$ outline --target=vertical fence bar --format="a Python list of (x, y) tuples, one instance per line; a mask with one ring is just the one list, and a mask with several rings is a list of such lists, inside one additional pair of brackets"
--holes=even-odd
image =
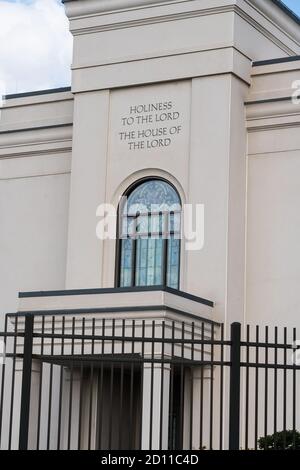
[(210, 417), (209, 430), (210, 428), (209, 435), (209, 446), (210, 450), (213, 450), (213, 422), (214, 405), (213, 401), (214, 397), (214, 376), (213, 378), (214, 370), (214, 364), (213, 366), (214, 360), (214, 326), (212, 322), (211, 326), (210, 337), (211, 344), (210, 345)]
[[(141, 360), (142, 358), (141, 367), (141, 397), (140, 404), (141, 408), (140, 413), (140, 449), (142, 449), (142, 443), (143, 421), (143, 404), (144, 382), (144, 371), (145, 361), (144, 363), (145, 355), (145, 321), (143, 318), (142, 325), (142, 345)], [(122, 342), (122, 355), (124, 352), (124, 342)], [(122, 413), (120, 413), (121, 419), (122, 417)], [(121, 387), (121, 394), (123, 389)], [(123, 336), (124, 338), (124, 334), (123, 332)], [(119, 449), (121, 450), (121, 446)]]
[[(296, 387), (297, 389), (296, 382), (296, 367), (295, 369), (296, 363), (296, 358), (294, 358), (293, 366), (292, 385), (292, 396), (293, 396), (292, 400), (293, 404), (292, 409), (293, 417), (292, 415), (293, 427), (293, 450), (296, 450), (296, 418), (297, 414)], [(295, 346), (296, 342), (297, 334), (296, 332), (296, 328), (293, 328), (293, 343)]]
[(220, 428), (219, 439), (219, 450), (223, 450), (223, 424), (224, 402), (224, 324), (221, 324), (221, 341), (220, 350), (221, 348), (220, 355), (221, 364), (220, 367), (220, 394), (219, 398), (220, 402), (220, 419), (219, 424)]
[(179, 429), (179, 448), (180, 450), (184, 449), (184, 396), (185, 378), (185, 374), (186, 370), (184, 366), (185, 341), (185, 324), (183, 320), (181, 323), (181, 352), (180, 363), (181, 361), (180, 368), (180, 398)]
[[(5, 372), (6, 367), (5, 362), (5, 358), (3, 356), (2, 372), (1, 383), (1, 387), (0, 408), (0, 449), (2, 449), (1, 445), (2, 443), (2, 431), (3, 423), (2, 421), (3, 415), (4, 395), (5, 387), (4, 387), (6, 375)], [(7, 345), (7, 335), (6, 337), (7, 329), (7, 314), (5, 317), (5, 325), (3, 341), (4, 341), (4, 349), (3, 353), (5, 354)]]
[(286, 370), (287, 362), (287, 327), (285, 327), (284, 330), (284, 355), (283, 382), (283, 447), (284, 451), (286, 449), (287, 433), (287, 368)]
[[(62, 411), (63, 395), (63, 391), (64, 369), (62, 363), (60, 366), (60, 374), (59, 391), (59, 395), (58, 416), (58, 420), (57, 441), (57, 450), (60, 450), (61, 444), (62, 424), (61, 426), (62, 416)], [(64, 346), (65, 324), (65, 316), (62, 317), (61, 339), (61, 356), (63, 360), (64, 352)]]
[[(122, 360), (120, 367), (120, 401), (119, 405), (120, 413), (120, 421), (121, 425), (119, 427), (119, 435), (118, 450), (122, 449), (122, 431), (123, 416), (124, 386), (124, 363)], [(122, 319), (122, 328), (121, 353), (122, 357), (124, 356), (125, 346), (125, 319)], [(142, 420), (142, 409), (141, 411), (141, 422)], [(142, 357), (144, 357), (143, 351), (142, 353)], [(144, 337), (144, 335), (142, 332), (142, 337)], [(142, 435), (142, 430), (141, 433)]]
[(250, 325), (247, 325), (246, 341), (247, 345), (246, 350), (246, 361), (247, 365), (246, 368), (245, 389), (245, 395), (246, 393), (245, 402), (245, 450), (248, 450), (249, 444), (249, 396), (250, 390), (249, 391), (250, 384), (249, 377), (249, 373), (250, 351), (249, 345), (250, 339)]
[[(11, 389), (10, 400), (9, 423), (8, 444), (8, 450), (11, 450), (12, 438), (13, 425), (14, 405), (15, 384), (16, 376), (16, 358), (17, 354), (18, 332), (18, 316), (15, 317), (15, 321), (14, 332), (15, 334), (13, 338), (13, 348), (12, 371), (12, 376)], [(24, 354), (24, 349), (23, 352)]]
[[(134, 364), (135, 363), (131, 362), (130, 373), (130, 383), (129, 404), (129, 448), (131, 451), (134, 447), (133, 446), (133, 411), (134, 389)], [(131, 352), (132, 356), (134, 356), (135, 350), (135, 340), (134, 342), (135, 334), (135, 320), (132, 320), (132, 337)]]
[[(154, 340), (151, 344), (151, 387), (150, 404), (150, 408), (149, 439), (149, 450), (152, 450), (152, 445), (153, 425), (153, 404), (154, 384), (154, 351), (155, 345)], [(155, 338), (155, 322), (153, 319), (152, 324), (152, 335), (153, 341)]]
[[(53, 363), (51, 359), (50, 370), (49, 388), (48, 409), (48, 415), (47, 436), (47, 450), (50, 450), (51, 440), (51, 434), (52, 414), (52, 410), (53, 380)], [(51, 358), (53, 358), (54, 352), (54, 338), (53, 336), (55, 332), (55, 316), (53, 316), (52, 319), (52, 326), (51, 333), (52, 331), (51, 344)]]
[(72, 326), (71, 353), (71, 357), (70, 376), (69, 397), (69, 406), (68, 427), (68, 433), (67, 446), (67, 450), (70, 450), (71, 446), (72, 424), (73, 401), (73, 386), (74, 368), (74, 364), (73, 360), (74, 356), (74, 348), (75, 344), (74, 340), (75, 332), (75, 325), (76, 319), (74, 316), (72, 319)]
[(27, 450), (28, 446), (29, 423), (30, 413), (30, 402), (31, 380), (32, 360), (33, 338), (33, 331), (34, 319), (32, 315), (25, 316), (25, 328), (24, 349), (23, 368), (22, 379), (21, 400), (20, 423), (19, 446), (19, 450)]
[(233, 323), (231, 326), (231, 358), (230, 381), (230, 389), (229, 422), (229, 450), (238, 450), (240, 441), (240, 376), (241, 342), (241, 323)]
[(83, 362), (84, 358), (85, 342), (85, 318), (82, 318), (82, 332), (81, 351), (80, 372), (80, 380), (79, 401), (79, 414), (78, 435), (78, 440), (77, 449), (80, 450), (81, 448), (82, 428), (82, 424), (83, 402)]
[(159, 443), (159, 450), (163, 450), (162, 445), (163, 447), (163, 438), (162, 440), (163, 434), (163, 411), (164, 389), (164, 384), (165, 366), (164, 359), (165, 353), (164, 355), (165, 337), (165, 323), (163, 320), (162, 324), (162, 328), (161, 359), (161, 375), (160, 380), (161, 378), (160, 389), (160, 414)]
[(192, 325), (191, 338), (191, 361), (192, 367), (190, 367), (190, 416), (189, 421), (190, 425), (189, 436), (189, 450), (193, 450), (193, 419), (194, 397), (194, 367), (193, 369), (194, 356), (195, 342), (194, 344), (195, 336), (195, 325), (193, 321)]
[(37, 436), (37, 450), (40, 450), (41, 432), (41, 424), (42, 404), (42, 400), (43, 378), (43, 365), (44, 345), (45, 323), (45, 316), (43, 316), (42, 319), (41, 337), (40, 358), (40, 369), (39, 388), (38, 409), (38, 415)]
[(95, 340), (95, 318), (93, 318), (92, 321), (92, 337), (91, 354), (90, 373), (89, 386), (90, 384), (89, 395), (89, 402), (88, 423), (88, 450), (91, 450), (92, 440), (92, 426), (93, 404), (93, 394), (94, 372), (94, 362)]
[(255, 404), (254, 402), (255, 410), (255, 420), (254, 427), (255, 445), (254, 449), (257, 450), (258, 446), (258, 424), (259, 396), (259, 367), (258, 367), (260, 355), (259, 340), (259, 327), (260, 326), (256, 325), (256, 333), (255, 340), (256, 344), (255, 349), (255, 364), (256, 362), (255, 371)]
[(176, 447), (174, 436), (175, 423), (174, 422), (174, 372), (175, 364), (173, 363), (174, 357), (174, 350), (175, 328), (175, 323), (176, 322), (172, 321), (172, 330), (171, 353), (171, 359), (170, 382), (170, 396), (169, 419), (169, 450), (174, 450)]
[[(203, 419), (204, 399), (204, 387), (203, 383), (204, 379), (204, 367), (205, 366), (201, 365), (200, 389), (200, 441), (200, 450), (203, 450)], [(205, 336), (204, 322), (201, 323), (201, 324), (201, 338), (203, 342), (205, 338)], [(201, 361), (203, 365), (204, 359), (204, 343), (202, 343), (201, 346)]]
[(275, 327), (274, 334), (274, 385), (273, 383), (274, 391), (274, 427), (273, 431), (274, 435), (274, 448), (276, 451), (277, 447), (277, 404), (278, 400), (277, 396), (278, 380), (278, 350), (277, 346), (278, 340), (278, 329), (279, 328)]
[(264, 390), (265, 388), (264, 409), (264, 427), (265, 447), (265, 451), (267, 448), (267, 444), (266, 439), (268, 432), (268, 418), (269, 416), (268, 412), (268, 408), (269, 380), (269, 373), (268, 375), (269, 370), (268, 368), (269, 356), (268, 352), (269, 352), (268, 348), (269, 340), (269, 330), (267, 325), (265, 328), (265, 383)]
[[(97, 406), (98, 424), (98, 450), (102, 450), (102, 435), (103, 425), (102, 421), (103, 411), (103, 401), (104, 403), (103, 397), (104, 383), (103, 385), (104, 377), (104, 366), (103, 361), (101, 361), (100, 366), (100, 374), (98, 371), (99, 387), (98, 385), (99, 394)], [(102, 326), (101, 330), (102, 334), (101, 347), (101, 356), (103, 357), (104, 356), (105, 348), (105, 337), (106, 327), (105, 318), (103, 318), (102, 321)]]
[(112, 332), (111, 349), (112, 359), (110, 362), (110, 389), (109, 408), (109, 412), (108, 433), (108, 448), (111, 449), (112, 447), (112, 443), (113, 423), (113, 412), (114, 402), (113, 397), (114, 393), (114, 380), (115, 366), (113, 361), (114, 355), (114, 350), (115, 344), (114, 340), (115, 332), (115, 319), (113, 319), (112, 322)]

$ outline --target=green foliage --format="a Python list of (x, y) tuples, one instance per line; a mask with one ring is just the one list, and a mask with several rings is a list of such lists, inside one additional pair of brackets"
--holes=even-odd
[(277, 432), (271, 435), (267, 435), (266, 437), (261, 437), (258, 441), (259, 448), (263, 450), (272, 450), (276, 449), (281, 450), (294, 450), (292, 449), (300, 450), (300, 433), (296, 431), (290, 430), (285, 431)]

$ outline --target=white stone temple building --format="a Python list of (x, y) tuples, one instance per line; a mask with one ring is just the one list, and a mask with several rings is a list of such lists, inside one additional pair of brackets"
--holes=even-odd
[[(136, 335), (151, 337), (153, 321), (168, 328), (168, 339), (172, 338), (172, 324), (184, 324), (191, 344), (182, 343), (181, 358), (187, 360), (190, 348), (200, 360), (206, 345), (193, 346), (193, 334), (198, 338), (220, 337), (220, 324), (226, 339), (230, 334), (231, 323), (238, 322), (246, 335), (246, 325), (265, 327), (300, 327), (300, 19), (277, 0), (64, 0), (74, 40), (71, 87), (7, 96), (0, 114), (0, 329), (17, 333), (24, 325), (24, 316), (33, 315), (36, 334), (31, 352), (30, 409), (27, 416), (20, 398), (26, 396), (25, 369), (25, 346), (21, 341), (11, 347), (12, 363), (3, 374), (2, 446), (18, 448), (20, 423), (25, 423), (25, 438), (30, 448), (179, 448), (228, 447), (227, 423), (232, 417), (226, 406), (206, 418), (195, 401), (198, 393), (210, 402), (216, 389), (230, 383), (226, 370), (222, 379), (218, 373), (212, 390), (213, 367), (195, 369), (172, 373), (172, 341), (164, 349), (161, 332), (154, 352), (150, 343), (136, 342), (132, 352), (122, 349), (122, 336), (134, 335), (127, 325), (136, 321)], [(153, 358), (136, 371), (130, 358), (119, 370), (112, 361), (99, 372), (96, 358), (135, 354)], [(99, 232), (103, 204), (113, 205), (120, 218), (110, 216), (110, 229), (117, 237), (101, 239)], [(178, 237), (190, 206), (195, 232), (197, 207), (201, 223), (197, 228), (198, 242)], [(73, 358), (85, 354), (80, 345), (92, 349), (95, 330), (99, 337), (95, 349), (88, 352), (90, 362), (87, 368)], [(62, 359), (66, 351), (60, 352), (63, 340), (70, 349), (71, 365)], [(135, 204), (159, 207), (151, 212), (135, 211)], [(200, 418), (210, 422), (210, 434), (197, 425)], [(104, 333), (108, 335), (104, 352), (99, 346)], [(158, 365), (152, 360), (157, 354), (164, 358)], [(50, 337), (68, 332), (69, 338)], [(220, 429), (215, 422), (224, 413)], [(110, 334), (101, 327), (104, 318)], [(14, 383), (7, 377), (11, 366)], [(150, 238), (150, 224), (157, 236)], [(72, 346), (72, 334), (79, 334)], [(255, 446), (253, 435), (248, 446)], [(129, 198), (124, 206), (122, 196)]]

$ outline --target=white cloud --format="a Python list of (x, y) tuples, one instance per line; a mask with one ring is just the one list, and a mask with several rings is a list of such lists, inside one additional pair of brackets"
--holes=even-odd
[(72, 53), (72, 37), (68, 30), (68, 22), (62, 5), (56, 0), (33, 0), (26, 3), (21, 0), (13, 2), (6, 0), (0, 0), (0, 83), (4, 84), (6, 93), (13, 93), (59, 87), (69, 85), (71, 78), (70, 69)]

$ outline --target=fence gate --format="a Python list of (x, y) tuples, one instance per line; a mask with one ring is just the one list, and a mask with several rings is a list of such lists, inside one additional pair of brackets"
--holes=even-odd
[(247, 327), (242, 335), (240, 323), (232, 324), (228, 336), (223, 326), (210, 322), (179, 322), (167, 320), (135, 320), (65, 315), (20, 315), (6, 316), (4, 332), (0, 333), (7, 354), (1, 356), (0, 375), (0, 443), (2, 449), (87, 449), (116, 450), (120, 449), (173, 450), (299, 448), (300, 417), (298, 391), (300, 376), (297, 362), (296, 329)]

